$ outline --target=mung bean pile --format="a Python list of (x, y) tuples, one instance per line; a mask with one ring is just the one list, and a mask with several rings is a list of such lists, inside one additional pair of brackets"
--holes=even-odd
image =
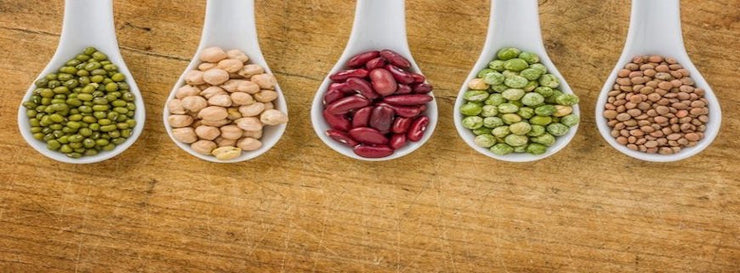
[(556, 76), (549, 73), (536, 54), (522, 51), (516, 48), (503, 48), (497, 52), (497, 58), (489, 63), (489, 67), (480, 71), (477, 76), (468, 83), (469, 90), (463, 94), (465, 102), (458, 111), (463, 115), (462, 126), (472, 131), (476, 136), (474, 140), (475, 144), (484, 148), (489, 148), (491, 152), (497, 155), (516, 153), (544, 154), (548, 147), (556, 143), (556, 138), (567, 134), (571, 128), (579, 122), (579, 117), (573, 113), (573, 106), (579, 102), (578, 97), (572, 94), (566, 94), (559, 90), (560, 82)]
[(36, 87), (30, 99), (23, 103), (29, 120), (30, 130), (34, 138), (45, 142), (48, 149), (62, 153), (72, 158), (95, 155), (103, 151), (110, 151), (130, 137), (136, 124), (134, 117), (136, 106), (134, 102), (135, 98), (126, 82), (126, 78), (108, 58), (105, 54), (89, 46), (55, 72), (44, 76), (35, 82)]

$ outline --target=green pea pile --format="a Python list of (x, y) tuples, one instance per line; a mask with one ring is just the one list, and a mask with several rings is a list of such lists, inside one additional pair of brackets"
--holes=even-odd
[(549, 146), (553, 145), (557, 137), (567, 134), (570, 128), (579, 122), (579, 117), (573, 113), (573, 106), (579, 102), (578, 97), (558, 90), (560, 83), (558, 78), (549, 73), (536, 54), (522, 51), (516, 48), (503, 48), (497, 52), (497, 58), (489, 63), (489, 67), (479, 72), (477, 76), (468, 83), (469, 90), (464, 93), (465, 103), (458, 109), (463, 116), (462, 125), (473, 132), (476, 136), (474, 140), (475, 144), (484, 148), (489, 148), (491, 152), (497, 155), (506, 155), (512, 153), (528, 153), (536, 155), (545, 153)]
[(63, 153), (72, 158), (95, 155), (102, 151), (109, 151), (123, 143), (131, 136), (136, 123), (134, 116), (136, 108), (133, 95), (124, 75), (118, 71), (118, 67), (109, 61), (105, 54), (89, 46), (74, 58), (68, 61), (54, 73), (46, 75), (35, 82), (36, 87), (29, 101), (23, 103), (29, 120), (30, 130), (36, 140), (45, 141), (48, 149)]

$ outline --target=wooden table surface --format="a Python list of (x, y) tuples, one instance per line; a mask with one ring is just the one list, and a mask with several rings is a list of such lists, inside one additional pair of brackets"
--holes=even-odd
[(684, 0), (682, 12), (687, 50), (721, 101), (724, 116), (719, 137), (701, 154), (676, 163), (646, 163), (618, 153), (601, 138), (594, 125), (593, 107), (597, 94), (620, 53), (628, 27), (630, 2), (625, 0), (539, 1), (543, 34), (549, 54), (581, 99), (583, 122), (573, 142), (558, 154), (536, 163), (514, 164), (492, 160), (470, 149), (455, 133), (452, 118), (455, 94), (481, 50), (488, 21), (489, 1), (408, 0), (407, 7), (409, 40), (413, 55), (434, 85), (440, 111), (439, 125), (432, 139), (422, 149), (397, 161), (373, 163), (350, 160), (327, 148), (314, 134), (309, 121), (309, 105), (318, 85), (341, 53), (352, 26), (354, 1), (326, 0), (256, 0), (261, 46), (288, 99), (291, 118), (286, 134), (271, 151), (252, 161), (230, 165), (205, 163), (176, 148), (164, 130), (161, 117), (165, 97), (191, 57), (199, 40), (205, 1), (145, 0), (115, 0), (115, 22), (122, 53), (143, 94), (148, 118), (144, 133), (130, 149), (113, 159), (95, 165), (66, 165), (43, 157), (23, 141), (16, 126), (16, 109), (26, 89), (54, 53), (61, 28), (63, 1), (0, 0), (0, 162), (0, 272), (300, 272), (305, 271), (372, 272), (740, 272), (740, 139), (736, 134), (740, 132), (740, 65), (740, 2), (736, 0)]

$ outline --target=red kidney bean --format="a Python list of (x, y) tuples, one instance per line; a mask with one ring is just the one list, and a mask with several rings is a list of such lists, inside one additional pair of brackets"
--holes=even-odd
[(414, 80), (414, 83), (421, 83), (425, 82), (426, 78), (421, 74), (417, 73), (413, 73), (411, 74)]
[(355, 112), (352, 119), (352, 128), (363, 127), (368, 127), (370, 119), (371, 114), (373, 110), (373, 106), (368, 106), (366, 107), (360, 108), (359, 110), (355, 111)]
[(391, 138), (389, 142), (389, 146), (393, 149), (396, 150), (402, 147), (406, 144), (407, 140), (407, 138), (405, 134), (399, 133), (401, 134), (394, 134)]
[(413, 120), (412, 118), (399, 117), (395, 119), (395, 120), (392, 127), (391, 132), (398, 134), (401, 134), (407, 132)]
[(380, 56), (384, 57), (390, 63), (404, 69), (408, 69), (411, 65), (409, 61), (405, 58), (399, 54), (393, 51), (387, 49), (380, 51)]
[(378, 57), (368, 61), (365, 65), (366, 69), (369, 71), (377, 68), (381, 68), (385, 66), (387, 64), (386, 60), (382, 57)]
[(397, 82), (399, 83), (406, 84), (410, 84), (414, 82), (414, 79), (412, 75), (404, 70), (396, 66), (390, 64), (385, 66), (385, 69), (389, 71)]
[(329, 85), (329, 90), (338, 90), (346, 94), (350, 94), (354, 92), (354, 90), (350, 89), (347, 85), (346, 83), (333, 83)]
[(428, 95), (424, 94), (408, 94), (404, 95), (397, 95), (385, 97), (382, 101), (393, 105), (410, 106), (422, 105), (428, 102), (432, 101), (432, 97)]
[(344, 132), (337, 130), (326, 130), (326, 135), (335, 140), (339, 142), (347, 145), (351, 147), (356, 147), (359, 143), (353, 139), (352, 139), (350, 135)]
[(413, 85), (412, 86), (413, 92), (419, 94), (425, 94), (431, 92), (433, 88), (430, 84), (424, 83), (418, 83)]
[(407, 136), (408, 140), (415, 142), (421, 140), (426, 130), (429, 123), (429, 118), (426, 116), (421, 116), (413, 121), (407, 133)]
[(427, 106), (426, 104), (424, 105), (419, 106), (419, 109), (421, 113), (425, 112), (427, 110)]
[(352, 95), (354, 96), (349, 96), (338, 100), (330, 104), (326, 107), (326, 111), (334, 115), (342, 115), (347, 113), (353, 110), (361, 108), (370, 105), (371, 101), (364, 97), (360, 95)]
[(367, 158), (379, 158), (386, 157), (393, 154), (394, 150), (386, 145), (371, 146), (360, 144), (354, 148), (354, 152), (358, 155)]
[(367, 98), (371, 100), (378, 98), (378, 94), (374, 92), (372, 87), (370, 83), (365, 80), (358, 78), (349, 78), (346, 82), (347, 86), (352, 90), (357, 92)]
[(376, 129), (383, 134), (385, 134), (389, 132), (394, 120), (395, 114), (394, 110), (392, 108), (385, 106), (376, 106), (372, 111), (369, 122), (369, 126)]
[(381, 102), (376, 105), (383, 105), (391, 107), (395, 112), (398, 115), (402, 117), (413, 117), (417, 116), (423, 112), (420, 109), (420, 107), (406, 106), (400, 106), (392, 105), (385, 103)]
[(340, 71), (330, 76), (331, 81), (340, 82), (344, 81), (347, 79), (352, 77), (363, 78), (368, 76), (368, 71), (364, 69), (349, 69), (351, 70), (346, 70)]
[(410, 86), (403, 84), (399, 84), (397, 90), (394, 94), (399, 94), (397, 95), (404, 94), (408, 94), (412, 93), (413, 90), (412, 89)]
[(330, 90), (326, 91), (323, 99), (323, 103), (324, 105), (329, 104), (335, 101), (344, 97), (345, 95), (341, 90), (335, 89), (328, 89)]
[(367, 63), (368, 61), (378, 57), (379, 55), (379, 51), (369, 51), (362, 53), (358, 54), (353, 57), (348, 61), (347, 65), (351, 67), (358, 67), (363, 65)]
[(361, 143), (368, 144), (382, 145), (388, 143), (389, 139), (376, 129), (367, 127), (360, 127), (349, 130), (349, 134), (352, 138)]
[(370, 71), (369, 75), (373, 89), (382, 96), (387, 96), (392, 94), (396, 91), (397, 87), (397, 83), (392, 74), (388, 71), (382, 68), (378, 68)]
[(342, 131), (348, 131), (352, 128), (351, 126), (351, 122), (343, 115), (337, 115), (331, 114), (328, 110), (324, 110), (322, 114), (325, 120), (329, 125), (331, 128)]

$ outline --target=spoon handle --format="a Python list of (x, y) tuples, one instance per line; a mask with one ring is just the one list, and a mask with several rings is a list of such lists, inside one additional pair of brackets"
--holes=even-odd
[(679, 0), (633, 0), (632, 3), (630, 27), (629, 28), (627, 43), (631, 48), (641, 50), (644, 52), (632, 52), (636, 54), (654, 54), (660, 52), (666, 52), (674, 55), (675, 58), (677, 54), (685, 54), (685, 49), (682, 34), (680, 14), (680, 4)]
[(247, 54), (260, 52), (259, 44), (257, 41), (257, 33), (255, 21), (254, 6), (254, 0), (208, 0), (206, 6), (205, 20), (200, 43), (198, 50), (208, 47), (217, 46), (227, 49), (238, 48), (246, 50)]
[[(542, 49), (544, 52), (544, 46), (542, 41), (537, 0), (491, 0), (491, 8), (487, 39), (499, 39), (505, 36), (505, 41), (500, 41), (504, 46), (508, 47), (529, 48), (529, 50)], [(539, 48), (530, 48), (534, 46)], [(486, 41), (489, 43), (494, 41)]]
[(348, 42), (348, 48), (353, 45), (356, 49), (359, 47), (365, 50), (388, 48), (407, 56), (410, 55), (407, 38), (405, 16), (405, 0), (358, 0), (357, 2), (354, 21), (351, 35)]
[[(117, 44), (113, 18), (113, 9), (112, 0), (66, 0), (65, 4), (63, 24), (59, 45), (57, 52), (78, 52), (85, 47), (92, 46), (101, 47), (101, 45), (113, 44)], [(61, 50), (64, 45), (65, 49)]]

